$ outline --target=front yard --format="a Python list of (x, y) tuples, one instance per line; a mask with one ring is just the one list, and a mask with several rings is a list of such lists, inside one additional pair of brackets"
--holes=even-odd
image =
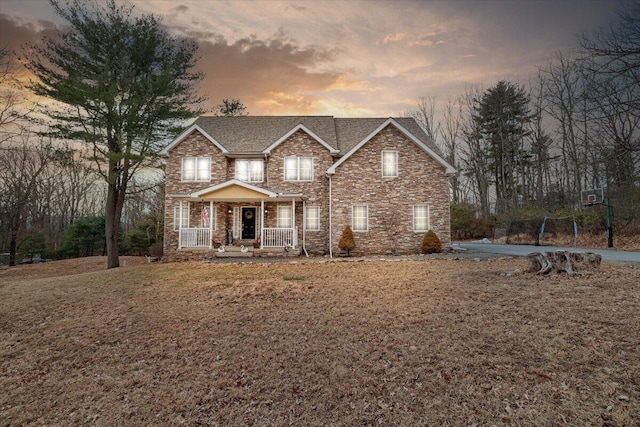
[(604, 264), (599, 270), (574, 277), (537, 277), (522, 272), (528, 264), (524, 259), (480, 261), (450, 260), (232, 264), (179, 263), (146, 265), (134, 259), (126, 260), (126, 268), (103, 271), (104, 259), (88, 259), (0, 269), (0, 425), (159, 425), (352, 426), (369, 425), (432, 426), (509, 425), (636, 426), (640, 424), (640, 267)]

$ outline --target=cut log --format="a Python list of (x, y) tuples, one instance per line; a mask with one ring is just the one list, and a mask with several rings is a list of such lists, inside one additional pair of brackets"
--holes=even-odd
[(560, 273), (564, 272), (571, 276), (575, 275), (578, 270), (590, 269), (597, 268), (601, 262), (601, 256), (593, 253), (578, 253), (566, 251), (557, 251), (555, 252), (545, 252), (544, 254), (539, 252), (532, 253), (528, 255), (530, 266), (528, 271), (538, 274)]

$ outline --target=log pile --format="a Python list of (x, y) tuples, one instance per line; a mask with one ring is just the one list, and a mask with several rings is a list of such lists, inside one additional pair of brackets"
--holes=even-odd
[(581, 253), (565, 251), (558, 251), (554, 252), (547, 252), (543, 253), (537, 252), (529, 254), (528, 259), (530, 263), (529, 271), (538, 274), (560, 273), (564, 272), (571, 276), (575, 275), (578, 270), (597, 268), (601, 263), (601, 256), (597, 254), (589, 252), (585, 253)]

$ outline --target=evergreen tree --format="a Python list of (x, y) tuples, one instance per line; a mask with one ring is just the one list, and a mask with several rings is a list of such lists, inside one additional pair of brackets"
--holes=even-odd
[(338, 243), (339, 249), (347, 251), (347, 256), (350, 256), (350, 251), (356, 247), (354, 238), (353, 233), (350, 226), (346, 225), (343, 231), (340, 239)]
[(153, 15), (133, 16), (132, 7), (116, 5), (115, 0), (108, 0), (104, 6), (97, 3), (72, 0), (63, 6), (58, 0), (50, 0), (57, 14), (66, 20), (69, 28), (59, 39), (46, 38), (42, 45), (33, 45), (26, 59), (27, 67), (39, 80), (30, 86), (35, 94), (57, 101), (48, 104), (42, 110), (52, 121), (52, 134), (56, 137), (78, 141), (91, 145), (96, 167), (107, 184), (106, 216), (105, 227), (108, 268), (119, 267), (118, 238), (123, 207), (129, 183), (137, 171), (146, 166), (154, 166), (162, 144), (173, 135), (181, 121), (199, 114), (199, 110), (192, 107), (203, 100), (195, 95), (195, 86), (202, 78), (201, 74), (189, 72), (196, 62), (197, 43), (191, 40), (173, 37), (163, 28), (159, 19)]
[(531, 120), (529, 105), (529, 96), (522, 87), (508, 82), (500, 81), (496, 86), (485, 91), (480, 99), (475, 100), (475, 113), (473, 119), (478, 125), (483, 139), (489, 144), (489, 167), (493, 175), (496, 195), (498, 203), (498, 210), (506, 209), (517, 204), (518, 196), (521, 192), (519, 186), (523, 178), (524, 164), (529, 161), (524, 138), (527, 134), (526, 126)]

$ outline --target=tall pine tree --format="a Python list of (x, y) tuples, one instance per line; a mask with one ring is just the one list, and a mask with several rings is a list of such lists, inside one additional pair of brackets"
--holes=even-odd
[(497, 85), (484, 92), (481, 98), (475, 100), (475, 113), (473, 118), (490, 149), (489, 153), (486, 153), (489, 158), (489, 165), (494, 181), (498, 212), (510, 208), (518, 202), (518, 196), (521, 192), (521, 184), (523, 179), (524, 163), (528, 161), (528, 151), (525, 146), (524, 138), (527, 134), (526, 125), (530, 122), (529, 97), (523, 88), (508, 82), (500, 81)]
[(173, 37), (163, 28), (159, 19), (152, 15), (134, 16), (132, 7), (120, 6), (113, 0), (108, 0), (104, 6), (97, 3), (73, 0), (62, 5), (58, 0), (50, 0), (57, 14), (66, 20), (69, 28), (57, 39), (47, 38), (42, 45), (33, 45), (27, 57), (27, 67), (38, 79), (31, 87), (34, 93), (54, 101), (41, 110), (49, 117), (53, 136), (89, 144), (93, 150), (96, 167), (107, 184), (106, 216), (105, 227), (108, 268), (119, 267), (118, 235), (124, 203), (129, 183), (140, 169), (153, 164), (161, 147), (183, 121), (200, 113), (196, 107), (203, 100), (195, 94), (195, 86), (202, 78), (202, 74), (190, 72), (196, 61), (197, 42)]

